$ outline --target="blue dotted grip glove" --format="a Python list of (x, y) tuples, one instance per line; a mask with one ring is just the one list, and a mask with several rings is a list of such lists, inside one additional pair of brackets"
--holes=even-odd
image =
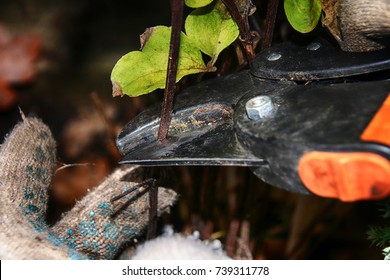
[[(114, 259), (126, 244), (143, 232), (148, 223), (149, 207), (149, 201), (147, 192), (133, 200), (131, 204), (117, 212), (122, 200), (111, 202), (112, 198), (117, 196), (136, 185), (136, 183), (125, 181), (125, 177), (137, 181), (142, 175), (142, 168), (131, 166), (116, 170), (101, 184), (91, 191), (68, 212), (64, 214), (61, 220), (51, 228), (45, 222), (48, 197), (48, 190), (56, 164), (56, 144), (48, 127), (36, 118), (27, 118), (23, 117), (23, 121), (18, 124), (0, 147), (0, 259)], [(158, 192), (158, 215), (168, 210), (176, 199), (176, 193), (171, 190), (159, 187)]]

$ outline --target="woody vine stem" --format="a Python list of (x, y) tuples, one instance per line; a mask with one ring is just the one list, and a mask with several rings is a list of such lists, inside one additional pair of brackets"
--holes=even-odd
[[(184, 0), (170, 0), (171, 8), (171, 22), (172, 28), (171, 33), (167, 72), (163, 105), (160, 124), (157, 137), (158, 141), (163, 142), (167, 141), (169, 127), (173, 110), (173, 104), (176, 87), (176, 76), (178, 67), (178, 63), (181, 31), (183, 23), (183, 18)], [(239, 29), (240, 35), (239, 37), (246, 55), (248, 63), (254, 59), (255, 55), (252, 39), (252, 34), (250, 30), (248, 19), (250, 6), (250, 1), (246, 2), (245, 12), (241, 14), (234, 0), (222, 0), (234, 20), (237, 24)]]
[(169, 127), (171, 119), (171, 115), (173, 110), (173, 104), (174, 96), (176, 88), (176, 77), (178, 65), (178, 61), (180, 44), (180, 38), (181, 30), (183, 23), (183, 18), (184, 0), (171, 0), (171, 20), (172, 28), (171, 33), (169, 55), (168, 60), (167, 73), (166, 84), (164, 93), (163, 110), (162, 108), (161, 119), (157, 139), (161, 142), (166, 141)]

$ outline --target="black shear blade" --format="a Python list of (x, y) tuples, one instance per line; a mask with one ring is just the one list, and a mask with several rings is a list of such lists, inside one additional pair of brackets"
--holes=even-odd
[(237, 139), (234, 131), (233, 116), (233, 109), (231, 105), (226, 104), (219, 102), (212, 102), (199, 106), (195, 106), (178, 111), (173, 114), (172, 120), (168, 135), (168, 139), (163, 143), (158, 141), (156, 138), (159, 122), (158, 118), (153, 121), (146, 124), (132, 122), (132, 125), (124, 128), (117, 140), (117, 145), (123, 157), (120, 163), (156, 166), (161, 165), (223, 165), (248, 166), (258, 166), (264, 164), (263, 160), (257, 158), (250, 154), (242, 148)]
[(252, 76), (249, 71), (245, 70), (237, 73), (203, 82), (183, 91), (175, 102), (175, 107), (166, 143), (157, 142), (157, 133), (160, 121), (161, 105), (157, 104), (142, 112), (125, 126), (117, 139), (117, 146), (122, 157), (121, 163), (145, 165), (229, 165), (240, 166), (260, 166), (266, 164), (263, 158), (259, 158), (253, 155), (248, 149), (244, 149), (237, 138), (233, 117), (236, 105), (242, 97), (251, 92), (265, 93), (284, 88), (285, 84), (278, 82), (261, 80)]

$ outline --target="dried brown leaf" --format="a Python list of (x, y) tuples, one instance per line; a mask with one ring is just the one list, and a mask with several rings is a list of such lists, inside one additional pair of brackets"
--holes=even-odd
[(340, 42), (341, 38), (341, 35), (339, 23), (339, 9), (340, 5), (339, 4), (340, 0), (321, 0), (322, 6), (323, 11), (325, 15), (322, 18), (322, 25), (333, 35), (336, 40)]

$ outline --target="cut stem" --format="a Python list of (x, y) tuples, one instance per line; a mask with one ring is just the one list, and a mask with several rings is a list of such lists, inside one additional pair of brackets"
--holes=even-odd
[(180, 46), (180, 38), (183, 21), (183, 16), (184, 0), (171, 0), (171, 18), (172, 28), (171, 33), (169, 54), (168, 61), (166, 82), (164, 94), (164, 98), (160, 124), (157, 137), (158, 141), (162, 142), (166, 141), (168, 135), (168, 131), (171, 120), (171, 116), (173, 109), (173, 103), (176, 86), (176, 77), (178, 65), (179, 52)]
[(267, 10), (267, 14), (265, 20), (264, 26), (264, 30), (262, 36), (263, 40), (262, 41), (261, 48), (262, 50), (266, 49), (270, 47), (272, 42), (275, 24), (276, 17), (278, 9), (279, 1), (280, 0), (269, 0), (268, 3)]

